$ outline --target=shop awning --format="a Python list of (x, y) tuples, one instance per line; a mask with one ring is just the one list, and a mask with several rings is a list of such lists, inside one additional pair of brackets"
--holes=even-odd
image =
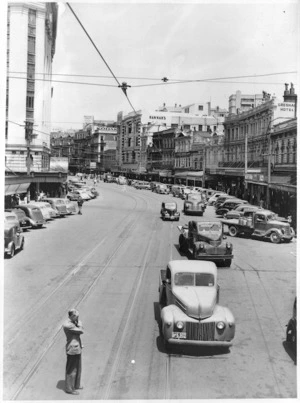
[(202, 178), (203, 176), (203, 171), (183, 171), (185, 172), (181, 172), (175, 173), (174, 177), (179, 178), (193, 179)]
[(5, 185), (5, 195), (11, 195), (15, 194), (26, 193), (30, 184), (31, 183), (23, 183), (21, 184), (15, 184)]

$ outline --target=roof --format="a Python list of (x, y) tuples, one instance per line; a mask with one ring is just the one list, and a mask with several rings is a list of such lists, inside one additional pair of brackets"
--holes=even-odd
[(215, 263), (210, 261), (197, 261), (177, 260), (173, 260), (168, 263), (169, 268), (170, 268), (173, 273), (180, 272), (189, 272), (191, 271), (196, 272), (200, 272), (211, 273), (217, 276), (217, 268)]

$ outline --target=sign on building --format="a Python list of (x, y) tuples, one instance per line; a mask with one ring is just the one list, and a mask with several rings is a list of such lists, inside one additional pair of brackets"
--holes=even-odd
[(96, 162), (90, 162), (90, 169), (96, 169)]
[(50, 171), (68, 172), (69, 165), (68, 162), (68, 158), (66, 157), (51, 157), (50, 160)]
[(295, 103), (293, 102), (275, 102), (274, 105), (274, 119), (276, 119), (278, 120), (274, 123), (278, 125), (280, 118), (289, 118), (291, 119), (295, 117)]

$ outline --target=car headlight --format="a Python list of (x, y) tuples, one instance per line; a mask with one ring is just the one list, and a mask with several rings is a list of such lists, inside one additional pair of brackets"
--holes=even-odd
[(205, 247), (206, 246), (202, 243), (200, 243), (199, 248), (200, 249), (202, 249), (202, 251)]
[(232, 249), (232, 244), (228, 242), (226, 244), (226, 248), (228, 249)]
[(222, 321), (218, 322), (217, 322), (216, 326), (219, 333), (222, 333), (224, 331), (225, 327), (226, 327), (224, 322)]
[(178, 321), (177, 323), (176, 321), (176, 326), (178, 330), (182, 330), (184, 326), (182, 321)]

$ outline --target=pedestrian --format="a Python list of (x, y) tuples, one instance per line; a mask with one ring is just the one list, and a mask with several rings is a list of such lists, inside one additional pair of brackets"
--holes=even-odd
[(80, 335), (83, 334), (83, 327), (81, 322), (79, 319), (79, 312), (75, 309), (71, 309), (68, 313), (68, 319), (63, 325), (63, 329), (65, 333), (67, 341), (66, 346), (67, 361), (66, 365), (65, 380), (65, 392), (70, 394), (77, 395), (79, 394), (78, 389), (84, 389), (81, 385), (81, 355), (83, 346), (82, 345)]
[(97, 182), (96, 176), (93, 181), (94, 183), (95, 186)]
[(78, 213), (80, 215), (82, 215), (82, 210), (83, 200), (81, 196), (80, 195), (77, 201), (78, 205), (79, 212), (78, 210)]

